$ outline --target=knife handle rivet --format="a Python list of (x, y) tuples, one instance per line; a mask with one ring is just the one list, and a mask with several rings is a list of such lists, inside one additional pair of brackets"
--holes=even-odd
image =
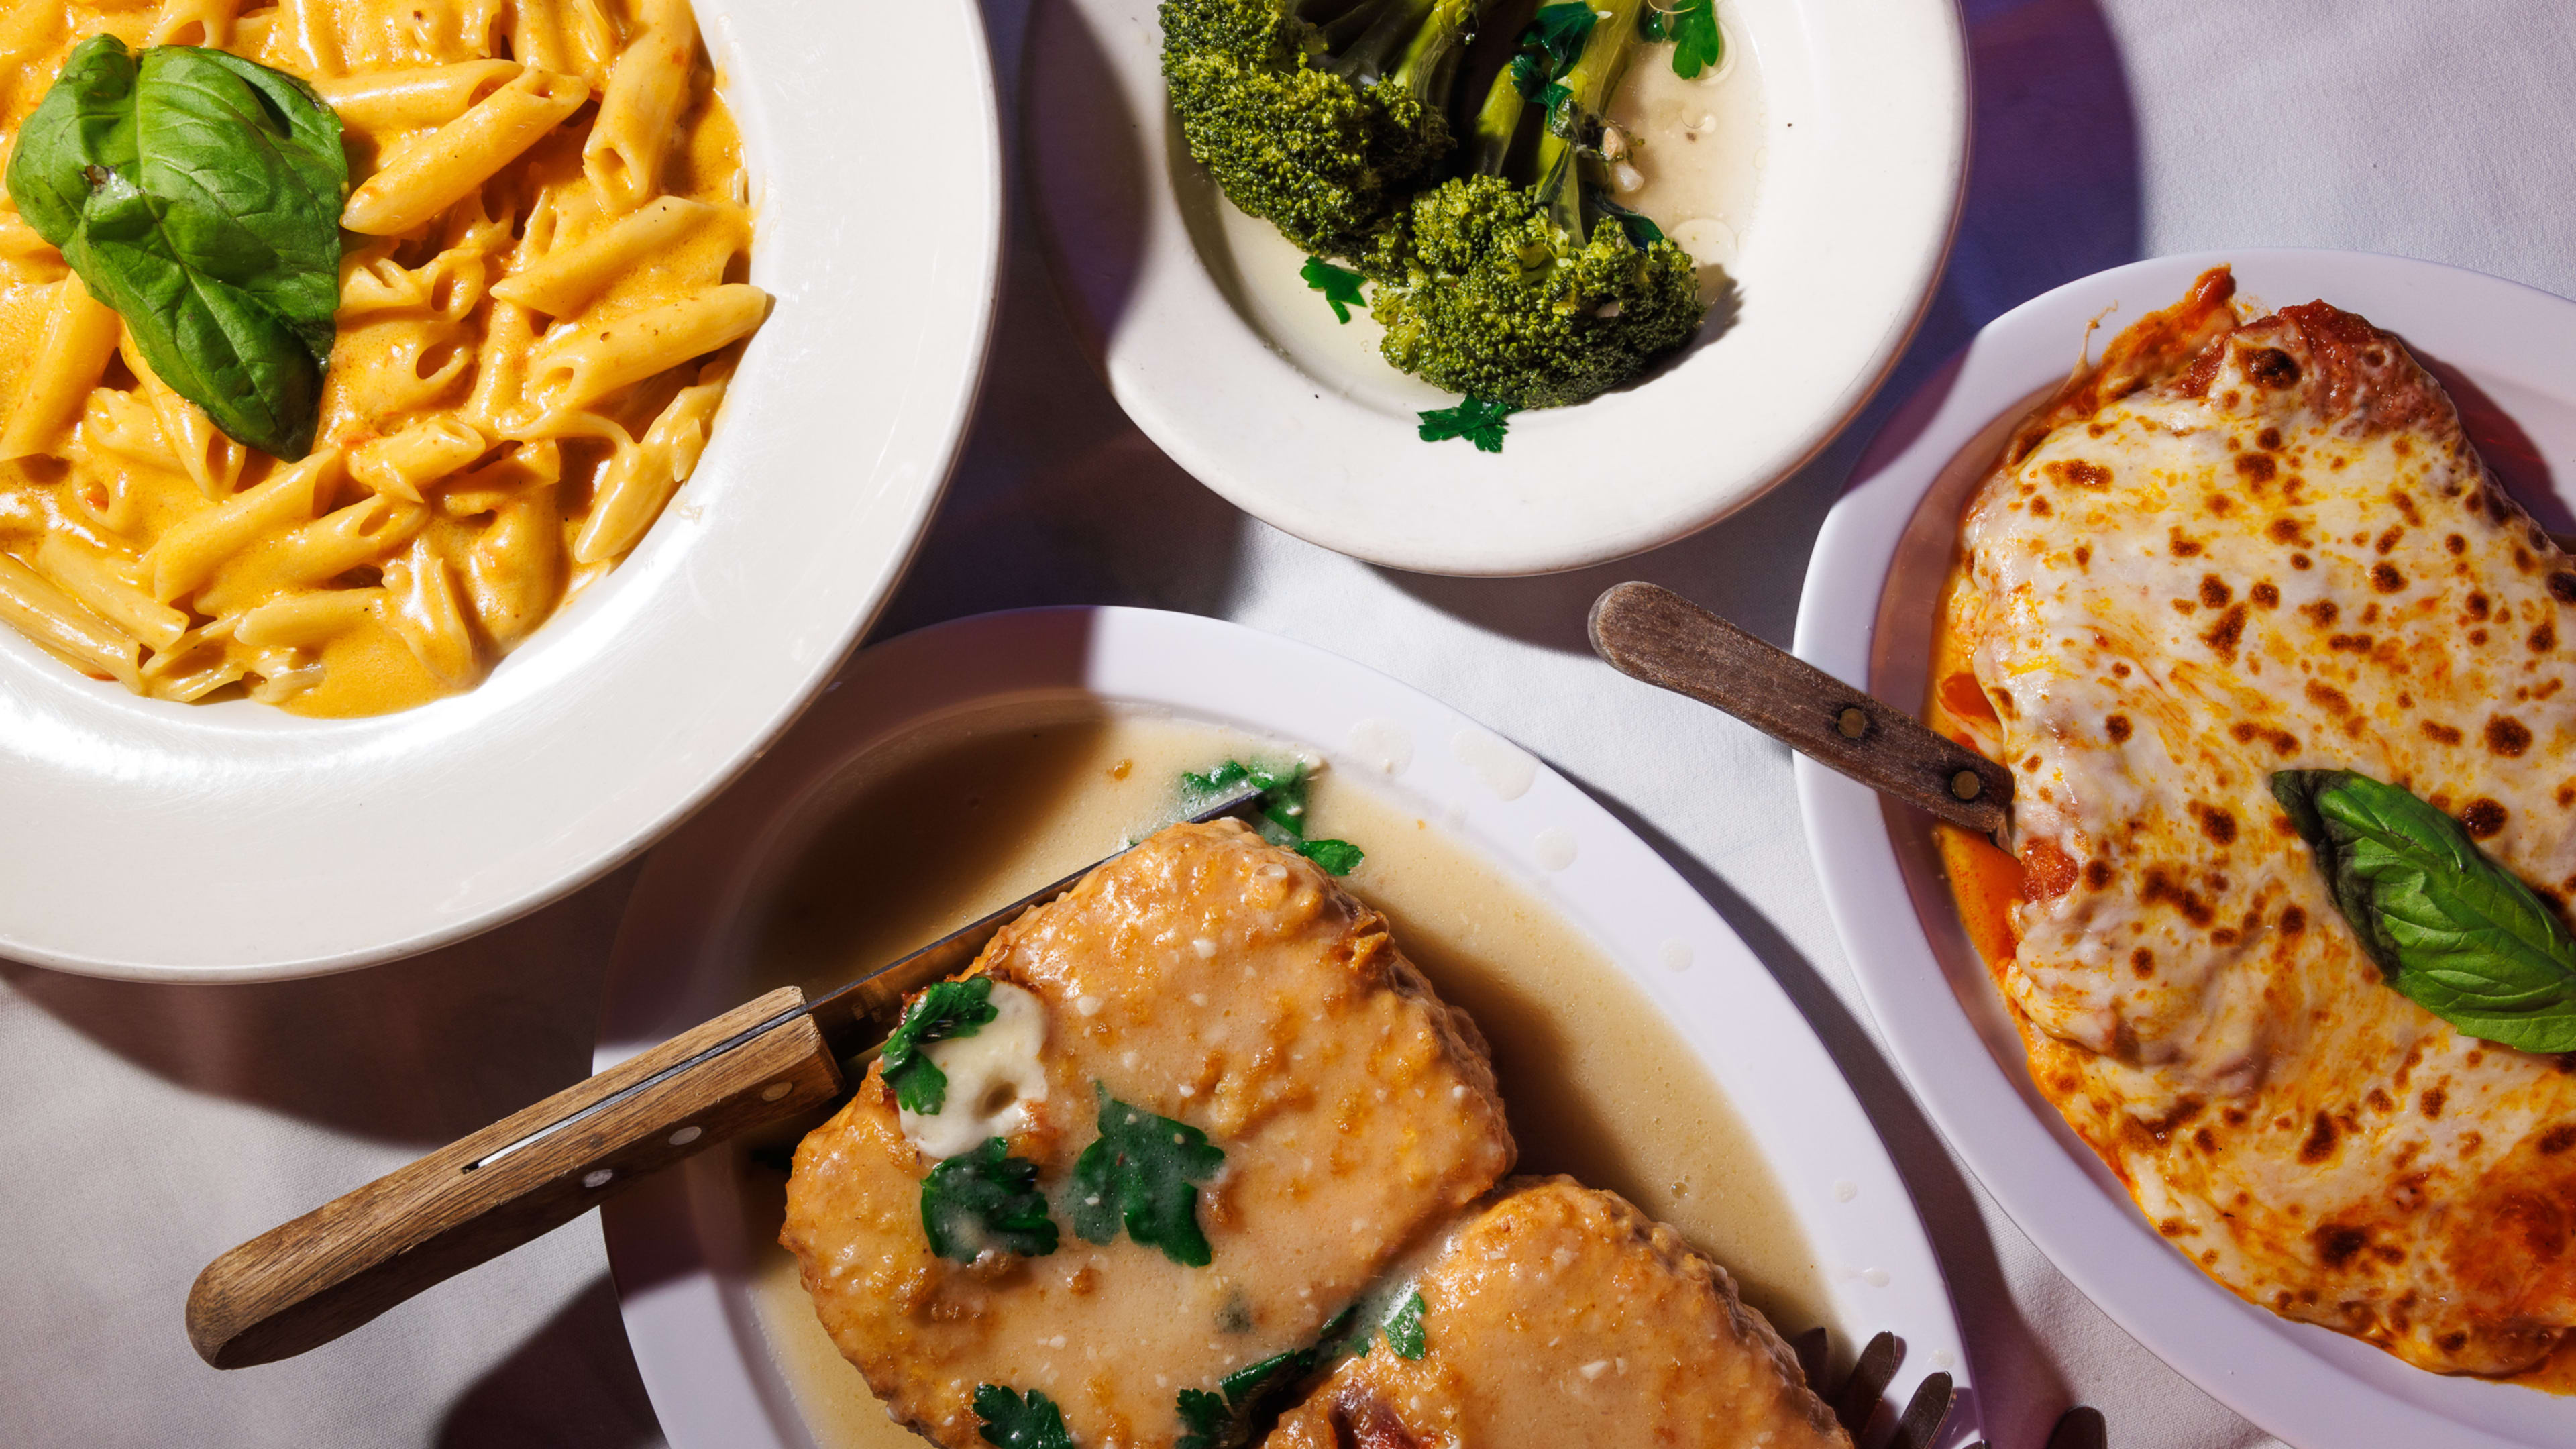
[(1982, 791), (1983, 781), (1975, 771), (1961, 770), (1955, 774), (1951, 782), (1951, 789), (1954, 796), (1963, 801), (1971, 801), (1977, 798)]
[(762, 1089), (759, 1095), (762, 1102), (776, 1102), (787, 1096), (791, 1089), (791, 1084), (784, 1081), (770, 1083)]
[(1845, 739), (1858, 740), (1867, 732), (1868, 719), (1866, 714), (1859, 706), (1846, 706), (1838, 715), (1837, 730)]
[(694, 1124), (682, 1127), (671, 1133), (667, 1139), (669, 1145), (676, 1147), (684, 1147), (696, 1141), (702, 1134), (702, 1128)]
[(597, 1168), (583, 1175), (581, 1182), (584, 1189), (596, 1189), (604, 1186), (615, 1177), (614, 1170), (609, 1168)]

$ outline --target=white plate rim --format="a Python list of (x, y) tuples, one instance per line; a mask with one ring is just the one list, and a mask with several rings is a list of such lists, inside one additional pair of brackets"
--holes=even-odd
[[(1225, 499), (1286, 532), (1368, 562), (1424, 573), (1483, 576), (1549, 573), (1615, 560), (1688, 536), (1747, 505), (1811, 460), (1865, 407), (1905, 349), (1928, 306), (1956, 229), (1966, 181), (1969, 114), (1965, 24), (1954, 0), (1901, 0), (1857, 10), (1786, 0), (1727, 0), (1761, 13), (1732, 38), (1778, 59), (1765, 140), (1774, 164), (1737, 268), (1746, 301), (1733, 331), (1641, 384), (1569, 409), (1519, 414), (1501, 455), (1419, 441), (1412, 412), (1346, 395), (1266, 342), (1228, 299), (1191, 240), (1181, 185), (1204, 191), (1167, 122), (1150, 0), (1075, 0), (1062, 16), (1036, 10), (1023, 85), (1024, 149), (1033, 158), (1031, 195), (1059, 290), (1130, 418), (1169, 456)], [(1058, 137), (1134, 146), (1144, 215), (1131, 289), (1117, 304), (1094, 296), (1104, 268), (1073, 253), (1100, 248), (1093, 178), (1049, 146)], [(1082, 114), (1050, 105), (1047, 67), (1073, 65), (1082, 47), (1045, 44), (1037, 30), (1078, 13), (1104, 47), (1131, 136), (1090, 137)], [(1642, 506), (1597, 486), (1602, 478), (1634, 478), (1675, 474)], [(1788, 72), (1822, 45), (1834, 47), (1836, 94), (1811, 95), (1819, 71)], [(1797, 174), (1819, 156), (1841, 185)], [(1784, 175), (1796, 201), (1782, 214)]]
[[(0, 853), (0, 956), (86, 975), (144, 981), (255, 981), (319, 975), (417, 954), (512, 920), (615, 869), (714, 795), (794, 720), (877, 616), (919, 546), (972, 418), (993, 324), (1002, 256), (1005, 176), (993, 73), (979, 8), (951, 0), (866, 20), (878, 44), (895, 25), (918, 62), (892, 81), (943, 145), (933, 165), (872, 119), (892, 97), (855, 95), (835, 57), (857, 44), (858, 14), (831, 4), (696, 0), (701, 29), (741, 129), (762, 224), (750, 276), (779, 300), (748, 350), (698, 471), (634, 553), (510, 656), (478, 690), (378, 720), (302, 721), (251, 703), (174, 706), (74, 676), (0, 629), (0, 786), (47, 847)], [(914, 248), (853, 248), (835, 234), (860, 181), (889, 165), (916, 171), (954, 237), (896, 316), (874, 306), (867, 266), (918, 261)], [(884, 319), (885, 397), (854, 409), (831, 391), (863, 380), (861, 316)], [(137, 875), (172, 887), (137, 901)], [(770, 573), (811, 583), (790, 595)]]
[[(1950, 1144), (2007, 1213), (2070, 1280), (2137, 1340), (2222, 1403), (2284, 1440), (2321, 1449), (2365, 1442), (2512, 1449), (2564, 1442), (2576, 1420), (2576, 1401), (2423, 1373), (2325, 1328), (2288, 1322), (2237, 1299), (2164, 1243), (2084, 1147), (1999, 1064), (1956, 994), (1923, 912), (1948, 907), (1888, 908), (1921, 897), (1899, 858), (1895, 832), (1929, 828), (1866, 788), (1797, 756), (1794, 771), (1809, 844), (1832, 918), (1872, 1015), (1910, 1088)], [(1794, 652), (1841, 679), (1870, 684), (1895, 646), (1879, 639), (1887, 583), (1924, 499), (1964, 452), (2064, 376), (2086, 322), (2105, 313), (2103, 339), (2147, 310), (2172, 303), (2206, 267), (2233, 263), (2242, 294), (2282, 306), (2320, 295), (2424, 345), (2435, 363), (2548, 373), (2538, 335), (2555, 331), (2557, 357), (2550, 391), (2576, 410), (2576, 302), (2492, 276), (2416, 259), (2326, 249), (2246, 248), (2150, 258), (2065, 284), (1995, 319), (1888, 420), (1821, 529), (1801, 597)], [(2459, 1389), (2522, 1396), (2511, 1405), (2559, 1421), (2525, 1433), (2471, 1426), (2390, 1387), (2395, 1382), (2431, 1395)]]
[[(1946, 1370), (1967, 1389), (1940, 1446), (1953, 1449), (1976, 1438), (1973, 1381), (1940, 1268), (1908, 1192), (1847, 1082), (1779, 986), (1715, 912), (1668, 864), (1573, 783), (1536, 760), (1528, 790), (1502, 799), (1454, 748), (1460, 738), (1488, 750), (1517, 748), (1412, 687), (1310, 646), (1200, 616), (1122, 608), (1061, 608), (984, 615), (927, 628), (863, 652), (800, 728), (720, 802), (662, 844), (645, 872), (617, 938), (596, 1066), (602, 1070), (722, 1002), (694, 977), (748, 889), (754, 847), (812, 784), (858, 752), (922, 721), (981, 704), (1075, 694), (1173, 711), (1315, 745), (1337, 769), (1363, 771), (1379, 747), (1355, 754), (1345, 739), (1358, 723), (1394, 721), (1413, 738), (1412, 758), (1393, 787), (1443, 814), (1447, 828), (1489, 854), (1603, 942), (1653, 1001), (1680, 1014), (1683, 1034), (1724, 1081), (1815, 1241), (1828, 1291), (1845, 1322), (1896, 1328), (1910, 1346), (1889, 1398), (1899, 1405), (1928, 1372)], [(764, 1351), (721, 1234), (700, 1228), (733, 1213), (723, 1166), (705, 1157), (605, 1204), (602, 1223), (631, 1346), (666, 1433), (677, 1447), (810, 1443)], [(1554, 873), (1539, 864), (1539, 832), (1561, 829), (1577, 842), (1574, 863)], [(1689, 970), (1647, 969), (1668, 935), (1691, 954)], [(1757, 1066), (1713, 1063), (1711, 1034)], [(1832, 1169), (1804, 1157), (1831, 1153)]]

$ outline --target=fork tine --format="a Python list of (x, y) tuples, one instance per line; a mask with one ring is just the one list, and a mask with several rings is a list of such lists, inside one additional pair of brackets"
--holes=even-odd
[(1902, 1358), (1902, 1344), (1893, 1333), (1882, 1331), (1871, 1339), (1862, 1351), (1851, 1376), (1838, 1396), (1835, 1406), (1836, 1417), (1856, 1441), (1865, 1428)]
[(1935, 1372), (1921, 1381), (1901, 1417), (1886, 1449), (1930, 1449), (1939, 1430), (1951, 1412), (1955, 1399), (1951, 1374)]

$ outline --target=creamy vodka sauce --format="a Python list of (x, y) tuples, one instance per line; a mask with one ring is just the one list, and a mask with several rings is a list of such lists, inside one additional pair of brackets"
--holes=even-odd
[[(1716, 299), (1754, 215), (1766, 153), (1767, 117), (1759, 63), (1731, 3), (1717, 7), (1726, 43), (1723, 64), (1691, 81), (1673, 74), (1669, 44), (1641, 45), (1610, 107), (1610, 119), (1632, 138), (1628, 177), (1614, 174), (1613, 196), (1620, 204), (1648, 215), (1699, 262), (1702, 298)], [(1311, 377), (1346, 397), (1409, 410), (1447, 406), (1455, 396), (1391, 367), (1378, 352), (1384, 332), (1365, 309), (1354, 308), (1346, 325), (1299, 274), (1306, 256), (1267, 222), (1246, 216), (1203, 182), (1206, 211), (1192, 220), (1219, 233), (1202, 246), (1220, 285), (1270, 344)]]
[[(1467, 1010), (1489, 1040), (1524, 1173), (1564, 1172), (1621, 1194), (1727, 1266), (1750, 1302), (1789, 1336), (1827, 1320), (1827, 1295), (1809, 1247), (1737, 1113), (1673, 1030), (1585, 935), (1410, 809), (1343, 774), (1326, 770), (1312, 788), (1309, 835), (1350, 840), (1368, 854), (1344, 884), (1390, 918), (1396, 943), (1447, 1000)], [(1177, 778), (1239, 756), (1284, 760), (1294, 749), (1194, 721), (1055, 706), (1018, 708), (944, 723), (868, 762), (799, 856), (755, 928), (758, 989), (791, 982), (824, 991), (1151, 832), (1177, 814)], [(898, 1449), (923, 1442), (895, 1425), (824, 1334), (791, 1256), (777, 1245), (786, 1176), (776, 1157), (824, 1114), (728, 1156), (741, 1179), (745, 1246), (760, 1326), (817, 1442), (835, 1449)], [(1869, 1327), (1832, 1323), (1839, 1338)]]

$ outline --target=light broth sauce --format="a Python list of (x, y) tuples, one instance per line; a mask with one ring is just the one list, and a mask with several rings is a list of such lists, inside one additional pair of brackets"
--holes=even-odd
[[(1491, 1044), (1524, 1174), (1562, 1172), (1621, 1194), (1730, 1268), (1748, 1301), (1790, 1336), (1829, 1319), (1828, 1297), (1811, 1250), (1739, 1116), (1681, 1039), (1584, 934), (1413, 811), (1330, 770), (1313, 784), (1309, 835), (1352, 840), (1368, 854), (1344, 884), (1390, 918), (1397, 943), (1448, 1000), (1468, 1010)], [(755, 929), (758, 984), (828, 989), (1153, 831), (1178, 813), (1177, 778), (1235, 757), (1288, 758), (1294, 749), (1206, 724), (1152, 714), (1022, 708), (948, 722), (869, 761), (794, 863)], [(791, 1256), (775, 1244), (783, 1212), (784, 1173), (735, 1151), (757, 1320), (816, 1442), (834, 1449), (916, 1449), (922, 1441), (895, 1425), (821, 1329)], [(767, 1144), (788, 1146), (819, 1117)]]
[[(1613, 99), (1609, 117), (1639, 143), (1631, 159), (1644, 184), (1634, 191), (1613, 193), (1619, 202), (1652, 218), (1699, 263), (1702, 298), (1715, 301), (1738, 257), (1741, 236), (1753, 217), (1766, 157), (1766, 110), (1758, 58), (1744, 37), (1732, 4), (1718, 5), (1726, 46), (1722, 65), (1688, 81), (1672, 73), (1670, 44), (1644, 44)], [(1304, 372), (1345, 396), (1411, 410), (1447, 406), (1455, 397), (1387, 364), (1379, 352), (1384, 330), (1364, 308), (1353, 308), (1346, 324), (1300, 276), (1306, 255), (1270, 226), (1217, 197), (1213, 202), (1224, 247), (1238, 273), (1233, 295), (1262, 334)]]

